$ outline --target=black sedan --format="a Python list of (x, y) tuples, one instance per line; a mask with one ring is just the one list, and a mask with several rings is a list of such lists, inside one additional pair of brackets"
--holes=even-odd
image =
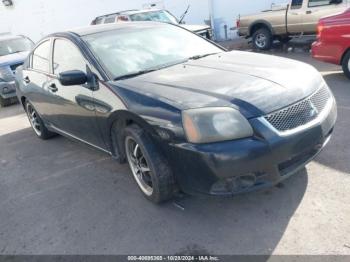
[(321, 75), (311, 66), (291, 60), (265, 55), (237, 51), (229, 52), (202, 38), (178, 26), (151, 22), (136, 22), (88, 27), (50, 35), (39, 42), (29, 56), (23, 67), (17, 70), (17, 93), (38, 138), (47, 139), (59, 134), (78, 140), (108, 153), (122, 163), (128, 162), (137, 184), (147, 198), (157, 203), (169, 199), (178, 190), (193, 194), (232, 195), (272, 186), (294, 174), (316, 156), (330, 139), (336, 120), (337, 115), (335, 99)]

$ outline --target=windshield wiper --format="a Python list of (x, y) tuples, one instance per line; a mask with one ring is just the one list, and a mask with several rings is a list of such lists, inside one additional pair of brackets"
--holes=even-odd
[(182, 60), (176, 61), (169, 63), (167, 63), (157, 67), (153, 67), (149, 69), (137, 71), (137, 72), (130, 73), (116, 77), (115, 79), (114, 77), (114, 81), (121, 80), (138, 76), (144, 74), (163, 69), (179, 64), (183, 63), (187, 61), (187, 59)]
[(144, 74), (158, 70), (159, 69), (148, 69), (146, 70), (141, 70), (136, 72), (130, 73), (116, 77), (115, 79), (114, 77), (114, 81), (121, 80), (134, 77)]
[(209, 56), (214, 55), (219, 53), (208, 53), (210, 54), (196, 55), (188, 58), (188, 60), (196, 60)]

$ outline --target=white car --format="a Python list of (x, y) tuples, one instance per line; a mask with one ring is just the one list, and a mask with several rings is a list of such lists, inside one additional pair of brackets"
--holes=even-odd
[(103, 24), (123, 22), (138, 21), (152, 21), (169, 23), (179, 25), (184, 28), (202, 36), (209, 39), (212, 39), (212, 30), (210, 26), (206, 25), (186, 25), (183, 21), (183, 19), (178, 19), (172, 14), (168, 11), (163, 9), (146, 9), (142, 10), (128, 10), (100, 16), (95, 18), (91, 23), (91, 25)]

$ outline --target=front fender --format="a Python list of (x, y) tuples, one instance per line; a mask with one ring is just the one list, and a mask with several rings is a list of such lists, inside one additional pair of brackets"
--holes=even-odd
[(159, 141), (166, 142), (182, 140), (185, 138), (182, 123), (181, 110), (159, 99), (125, 88), (113, 86), (113, 88), (123, 100), (127, 108), (122, 110), (117, 110), (109, 114), (105, 126), (108, 132), (106, 139), (113, 155), (123, 160), (123, 130), (127, 125), (136, 124), (143, 128), (155, 141)]

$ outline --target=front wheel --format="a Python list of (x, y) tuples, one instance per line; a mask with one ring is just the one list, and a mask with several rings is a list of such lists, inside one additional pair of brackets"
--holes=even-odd
[(267, 29), (266, 28), (263, 28), (259, 29), (255, 32), (254, 33), (252, 38), (253, 42), (253, 45), (255, 49), (263, 50), (267, 50), (271, 49), (272, 43), (272, 36), (271, 32)]
[(342, 67), (345, 75), (350, 79), (350, 52), (349, 50), (343, 59), (342, 63)]
[(0, 107), (5, 107), (10, 105), (11, 103), (11, 99), (5, 99), (0, 96)]
[(164, 158), (143, 129), (135, 125), (131, 125), (125, 129), (124, 135), (125, 152), (130, 168), (139, 188), (147, 199), (148, 199), (155, 203), (159, 203), (171, 199), (174, 192), (174, 179), (170, 168)]

